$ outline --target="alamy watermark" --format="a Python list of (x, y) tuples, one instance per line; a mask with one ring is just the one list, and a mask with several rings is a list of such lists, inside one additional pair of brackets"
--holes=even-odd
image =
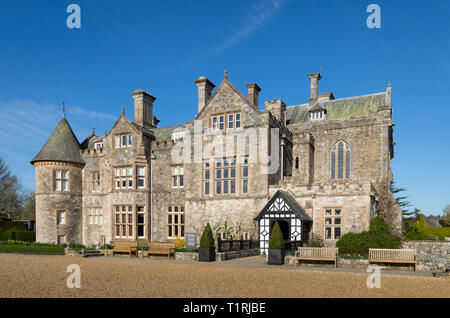
[(69, 29), (73, 29), (75, 28), (80, 29), (81, 27), (81, 9), (79, 5), (77, 4), (71, 4), (67, 6), (66, 11), (68, 13), (72, 13), (67, 17), (66, 22), (66, 24)]
[(373, 289), (373, 288), (377, 288), (377, 289), (381, 288), (381, 274), (380, 267), (377, 265), (369, 265), (366, 272), (371, 273), (368, 277), (366, 283), (368, 288)]
[(379, 5), (375, 4), (370, 4), (367, 8), (367, 13), (371, 13), (368, 17), (366, 21), (367, 27), (370, 29), (378, 28), (377, 29), (381, 28), (381, 9)]
[(71, 273), (68, 277), (66, 281), (66, 283), (67, 287), (71, 289), (76, 288), (81, 288), (81, 270), (79, 265), (75, 264), (69, 264), (66, 270), (67, 273)]

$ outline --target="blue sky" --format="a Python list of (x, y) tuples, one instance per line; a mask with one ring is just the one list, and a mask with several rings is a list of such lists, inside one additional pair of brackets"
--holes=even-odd
[[(125, 105), (125, 112), (133, 119), (133, 101), (129, 93), (141, 87), (158, 98), (155, 104), (155, 114), (161, 121), (160, 126), (180, 124), (193, 118), (196, 112), (196, 87), (193, 80), (204, 74), (217, 85), (221, 82), (225, 68), (229, 71), (229, 79), (245, 94), (245, 83), (257, 82), (261, 88), (260, 109), (265, 99), (282, 98), (289, 105), (303, 103), (309, 99), (309, 84), (306, 74), (319, 71), (324, 75), (319, 86), (321, 92), (331, 91), (339, 98), (384, 91), (389, 81), (392, 85), (396, 144), (393, 171), (397, 185), (407, 188), (412, 204), (428, 214), (440, 214), (443, 207), (450, 202), (449, 128), (450, 106), (450, 0), (420, 1), (300, 0), (203, 1), (199, 0), (153, 1), (71, 0), (21, 1), (0, 0), (0, 153), (27, 189), (34, 189), (34, 168), (28, 163), (41, 148), (61, 117), (61, 101), (66, 101), (68, 119), (81, 142), (95, 126), (97, 135), (109, 130)], [(71, 2), (81, 6), (81, 29), (67, 29), (66, 24), (66, 8)], [(381, 6), (381, 29), (368, 29), (366, 8), (371, 2)]]

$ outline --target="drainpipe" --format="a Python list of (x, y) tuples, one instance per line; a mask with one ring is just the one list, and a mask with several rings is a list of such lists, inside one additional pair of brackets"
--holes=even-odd
[(316, 233), (315, 232), (315, 225), (316, 223), (315, 218), (316, 202), (316, 195), (314, 194), (312, 195), (313, 203), (313, 211), (312, 220), (313, 218), (312, 234)]
[(281, 147), (281, 179), (283, 182), (284, 178), (284, 148), (285, 142), (284, 144), (284, 139), (281, 139), (280, 143)]
[(151, 154), (150, 157), (150, 171), (151, 169), (150, 176), (151, 177), (150, 184), (150, 189), (151, 193), (150, 200), (150, 208), (151, 210), (150, 215), (151, 223), (150, 230), (151, 230), (150, 237), (151, 235), (150, 241), (153, 242), (154, 227), (153, 212), (153, 163), (156, 158), (157, 157), (153, 154)]

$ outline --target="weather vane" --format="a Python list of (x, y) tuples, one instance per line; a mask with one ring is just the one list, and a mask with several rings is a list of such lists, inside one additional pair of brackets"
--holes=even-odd
[(62, 108), (63, 118), (65, 118), (65, 114), (66, 108), (64, 101), (62, 103)]

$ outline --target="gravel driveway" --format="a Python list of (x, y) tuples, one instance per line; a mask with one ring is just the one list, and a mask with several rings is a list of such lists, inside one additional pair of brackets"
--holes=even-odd
[[(365, 282), (370, 274), (326, 271), (288, 270), (273, 268), (256, 268), (194, 264), (184, 264), (173, 261), (167, 262), (116, 257), (100, 258), (82, 258), (70, 256), (50, 256), (7, 254), (0, 254), (0, 267), (3, 273), (0, 279), (0, 297), (180, 297), (230, 297), (234, 298), (245, 297), (415, 297), (450, 297), (450, 279), (404, 275), (381, 275), (381, 289), (368, 289)], [(65, 285), (69, 275), (66, 271), (68, 264), (78, 264), (81, 269), (81, 289), (70, 289)]]

